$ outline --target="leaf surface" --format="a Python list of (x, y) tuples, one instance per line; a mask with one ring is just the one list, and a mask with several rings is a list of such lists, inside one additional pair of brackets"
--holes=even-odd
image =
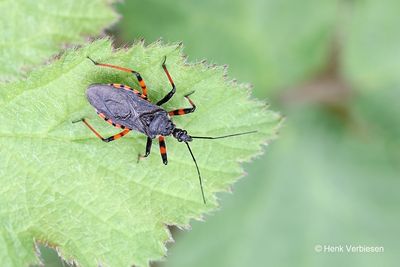
[(72, 43), (75, 44), (80, 44), (84, 42), (85, 36), (96, 35), (103, 29), (115, 21), (117, 17), (116, 13), (112, 10), (110, 5), (112, 1), (102, 0), (85, 1), (67, 0), (59, 0), (55, 1), (41, 0), (32, 1), (26, 0), (1, 0), (0, 5), (0, 81), (13, 80), (22, 76), (25, 71), (29, 70), (34, 66), (43, 62), (59, 51), (61, 46)]
[[(202, 214), (212, 210), (218, 205), (214, 193), (228, 190), (229, 186), (244, 173), (238, 161), (246, 161), (255, 155), (261, 153), (261, 144), (274, 138), (281, 121), (280, 115), (268, 110), (263, 103), (249, 99), (248, 88), (226, 80), (224, 67), (211, 68), (203, 64), (186, 64), (179, 46), (154, 44), (146, 47), (140, 43), (126, 50), (113, 51), (109, 40), (99, 40), (80, 49), (67, 51), (59, 60), (33, 73), (24, 81), (0, 86), (0, 134), (1, 142), (0, 181), (0, 222), (0, 262), (5, 266), (25, 266), (29, 263), (37, 262), (34, 251), (34, 242), (45, 243), (57, 248), (65, 259), (77, 261), (81, 266), (128, 266), (132, 265), (147, 266), (150, 260), (158, 260), (165, 255), (165, 243), (171, 239), (166, 225), (189, 226), (189, 219), (202, 219)], [(168, 110), (189, 106), (183, 95), (195, 90), (192, 99), (197, 105), (196, 112), (185, 116), (173, 117), (174, 122), (178, 127), (187, 129), (190, 134), (212, 136), (258, 129), (256, 134), (218, 140), (196, 140), (190, 143), (202, 173), (207, 204), (203, 205), (195, 167), (185, 145), (170, 137), (166, 138), (169, 161), (167, 167), (162, 163), (157, 142), (153, 143), (153, 152), (148, 158), (137, 163), (138, 153), (144, 153), (146, 136), (133, 131), (124, 138), (107, 144), (102, 142), (80, 122), (73, 125), (72, 121), (85, 117), (105, 137), (119, 132), (98, 117), (85, 98), (85, 89), (92, 83), (121, 83), (140, 88), (131, 74), (93, 65), (85, 56), (90, 56), (98, 61), (132, 68), (141, 73), (149, 89), (149, 97), (152, 102), (159, 100), (170, 90), (169, 82), (161, 67), (163, 57), (167, 55), (167, 65), (177, 87), (177, 93), (164, 107)]]

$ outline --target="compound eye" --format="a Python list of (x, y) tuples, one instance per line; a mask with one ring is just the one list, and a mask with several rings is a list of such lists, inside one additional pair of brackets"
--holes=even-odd
[(105, 100), (105, 104), (107, 108), (114, 118), (125, 120), (129, 118), (131, 115), (131, 111), (129, 107), (130, 107), (126, 100), (121, 96), (120, 95), (116, 95), (111, 99)]

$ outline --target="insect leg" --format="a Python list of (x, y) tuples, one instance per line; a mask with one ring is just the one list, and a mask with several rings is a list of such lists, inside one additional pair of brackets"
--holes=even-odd
[(166, 61), (166, 56), (165, 56), (163, 61), (162, 66), (172, 87), (171, 91), (166, 95), (159, 101), (156, 104), (159, 106), (165, 103), (170, 100), (176, 91), (176, 88), (174, 83), (168, 71), (165, 63)]
[(136, 77), (142, 89), (142, 94), (143, 98), (147, 99), (147, 87), (144, 81), (139, 73), (131, 69), (113, 65), (109, 64), (99, 63), (95, 61), (88, 56), (86, 57), (93, 62), (96, 66), (100, 66), (112, 68), (122, 71), (134, 74)]
[(145, 155), (141, 155), (139, 152), (138, 157), (138, 161), (137, 161), (139, 164), (140, 159), (147, 157), (150, 153), (152, 144), (152, 140), (149, 136), (147, 139), (146, 148), (146, 150)]
[(140, 97), (144, 98), (145, 99), (147, 98), (139, 92), (139, 91), (128, 86), (123, 84), (114, 83), (110, 83), (109, 85), (117, 89), (123, 89), (129, 91), (131, 91)]
[(146, 147), (146, 151), (144, 157), (146, 157), (150, 154), (152, 142), (152, 140), (149, 136), (147, 139)]
[(168, 162), (167, 157), (166, 145), (165, 143), (164, 136), (159, 136), (159, 139), (160, 153), (164, 164), (167, 165)]
[(188, 100), (192, 107), (190, 108), (185, 108), (173, 110), (168, 112), (169, 115), (172, 116), (183, 115), (194, 112), (196, 108), (195, 104), (193, 102), (188, 96), (195, 92), (192, 92), (184, 96)]
[(81, 121), (95, 134), (98, 138), (105, 142), (110, 142), (118, 139), (124, 136), (129, 132), (130, 132), (130, 129), (125, 129), (121, 132), (112, 136), (108, 137), (109, 138), (104, 138), (88, 123), (86, 119), (83, 118), (83, 119), (76, 121), (72, 122), (75, 123)]

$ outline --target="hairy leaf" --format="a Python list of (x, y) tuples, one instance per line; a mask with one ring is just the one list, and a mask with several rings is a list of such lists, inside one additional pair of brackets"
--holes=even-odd
[(38, 0), (34, 1), (24, 0), (2, 0), (0, 3), (0, 29), (0, 80), (11, 80), (21, 76), (22, 73), (36, 64), (40, 63), (59, 51), (61, 45), (71, 43), (78, 44), (84, 42), (84, 37), (93, 34), (97, 35), (99, 31), (116, 20), (116, 13), (112, 11), (110, 5), (113, 0), (94, 0), (90, 1), (62, 0), (53, 1), (45, 0)]
[[(133, 264), (145, 267), (150, 260), (160, 260), (165, 254), (165, 242), (171, 240), (166, 224), (187, 228), (191, 218), (200, 219), (203, 213), (213, 209), (218, 205), (214, 193), (228, 190), (230, 185), (244, 173), (238, 161), (244, 161), (261, 152), (261, 144), (275, 137), (281, 119), (279, 115), (268, 110), (263, 103), (249, 99), (248, 88), (226, 80), (224, 67), (209, 67), (204, 64), (186, 64), (178, 45), (163, 46), (158, 43), (146, 47), (140, 43), (127, 50), (112, 51), (110, 40), (99, 40), (78, 50), (67, 52), (57, 61), (42, 69), (32, 73), (26, 81), (1, 86), (0, 92), (1, 146), (0, 177), (0, 232), (0, 262), (5, 266), (24, 266), (35, 261), (34, 242), (44, 243), (57, 248), (65, 259), (77, 261), (81, 266), (129, 266)], [(157, 143), (153, 144), (153, 152), (148, 158), (137, 163), (138, 153), (144, 153), (146, 136), (133, 132), (123, 138), (111, 143), (103, 143), (80, 122), (73, 125), (72, 121), (85, 117), (104, 137), (119, 132), (98, 117), (85, 98), (85, 90), (91, 83), (124, 83), (139, 88), (132, 74), (93, 65), (85, 56), (90, 56), (99, 61), (133, 68), (141, 73), (149, 89), (149, 98), (153, 102), (162, 98), (171, 87), (161, 67), (163, 57), (167, 55), (167, 64), (177, 87), (177, 92), (171, 101), (164, 106), (167, 110), (190, 106), (183, 96), (194, 90), (192, 98), (197, 105), (196, 113), (172, 118), (177, 126), (188, 130), (190, 134), (212, 136), (254, 130), (259, 130), (254, 134), (218, 140), (196, 140), (190, 143), (204, 178), (204, 187), (207, 204), (203, 205), (195, 166), (185, 145), (172, 138), (166, 138), (169, 160), (168, 166), (162, 164)]]

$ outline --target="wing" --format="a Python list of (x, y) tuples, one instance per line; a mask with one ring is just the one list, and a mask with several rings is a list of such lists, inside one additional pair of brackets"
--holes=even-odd
[(132, 116), (132, 113), (131, 106), (127, 98), (120, 94), (113, 94), (107, 99), (106, 99), (104, 104), (105, 108), (109, 111), (108, 113), (114, 118), (118, 120), (126, 121), (127, 120)]

